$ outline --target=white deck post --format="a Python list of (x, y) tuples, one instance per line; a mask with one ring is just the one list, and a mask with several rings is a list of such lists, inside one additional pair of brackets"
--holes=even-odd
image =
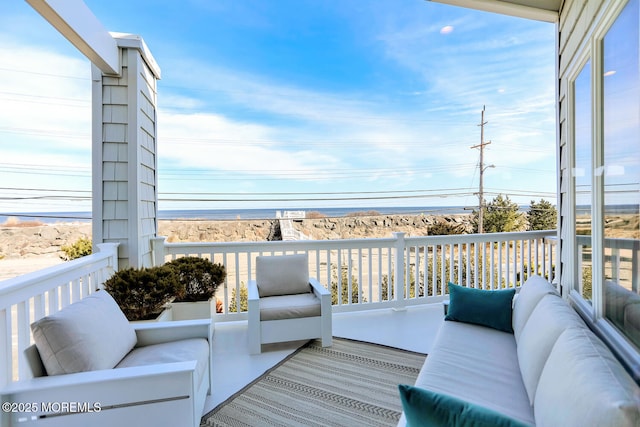
[(92, 62), (92, 90), (93, 206), (93, 245), (104, 243), (119, 243), (119, 265), (123, 267), (152, 266), (151, 238), (155, 237), (157, 230), (157, 192), (156, 123), (157, 89), (156, 82), (160, 77), (160, 69), (142, 39), (136, 35), (108, 33), (82, 0), (26, 0), (30, 5)]
[(393, 235), (396, 240), (395, 245), (395, 255), (394, 278), (394, 292), (395, 300), (394, 304), (396, 309), (402, 309), (406, 306), (404, 302), (405, 298), (404, 291), (405, 293), (405, 232), (394, 232)]
[(162, 236), (156, 237), (151, 239), (152, 251), (153, 256), (154, 266), (162, 266), (165, 262), (165, 247), (166, 237)]
[(109, 242), (119, 243), (119, 266), (124, 268), (149, 266), (153, 265), (151, 242), (157, 231), (157, 162), (156, 147), (157, 89), (156, 84), (161, 72), (142, 39), (138, 36), (114, 34), (119, 50), (121, 68), (119, 76), (104, 74), (96, 65), (92, 66), (93, 92), (92, 96), (93, 110), (92, 138), (93, 148), (93, 238), (94, 244)]

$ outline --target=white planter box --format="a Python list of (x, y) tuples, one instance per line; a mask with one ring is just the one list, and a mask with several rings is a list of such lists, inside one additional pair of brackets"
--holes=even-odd
[(171, 303), (172, 315), (172, 320), (183, 320), (206, 319), (213, 319), (216, 312), (216, 299), (213, 298), (207, 301), (187, 302), (175, 302)]
[(129, 321), (132, 323), (145, 323), (156, 322), (169, 321), (173, 320), (172, 318), (173, 316), (172, 309), (170, 306), (166, 308), (154, 319), (144, 320)]

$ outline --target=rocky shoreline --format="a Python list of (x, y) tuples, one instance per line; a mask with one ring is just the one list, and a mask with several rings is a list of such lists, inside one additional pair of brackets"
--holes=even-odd
[[(351, 216), (336, 218), (316, 218), (293, 221), (294, 227), (308, 238), (317, 240), (390, 237), (392, 232), (404, 232), (408, 236), (417, 236), (433, 234), (430, 230), (443, 222), (451, 226), (458, 227), (465, 232), (471, 232), (471, 215), (422, 215), (381, 215)], [(61, 247), (74, 243), (81, 238), (91, 238), (91, 223), (30, 224), (16, 222), (8, 224), (0, 224), (0, 259), (15, 259), (41, 257), (57, 257), (63, 254)], [(278, 232), (275, 228), (276, 219), (245, 220), (215, 221), (159, 220), (159, 235), (167, 236), (167, 242), (206, 242), (263, 241), (275, 238)]]

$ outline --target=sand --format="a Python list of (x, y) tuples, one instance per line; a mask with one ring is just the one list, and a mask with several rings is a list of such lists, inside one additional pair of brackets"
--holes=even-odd
[[(71, 245), (81, 238), (91, 238), (91, 223), (66, 223), (44, 224), (36, 222), (21, 223), (14, 220), (0, 225), (0, 281), (65, 262), (62, 258), (64, 255), (63, 246)], [(468, 231), (470, 226), (469, 215), (447, 215), (443, 216), (421, 215), (370, 215), (364, 215), (336, 218), (317, 218), (294, 222), (294, 227), (309, 239), (322, 240), (333, 239), (390, 237), (393, 232), (405, 232), (407, 236), (429, 235), (429, 229), (435, 224), (443, 221)], [(265, 241), (277, 237), (279, 231), (275, 228), (275, 220), (266, 219), (262, 220), (198, 221), (180, 220), (159, 220), (159, 235), (166, 236), (168, 242), (222, 242), (245, 241)]]

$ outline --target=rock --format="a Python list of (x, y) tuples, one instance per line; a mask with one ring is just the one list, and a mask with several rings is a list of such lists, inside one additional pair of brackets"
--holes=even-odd
[[(471, 214), (441, 216), (427, 215), (377, 215), (352, 217), (307, 219), (294, 223), (294, 227), (312, 239), (323, 240), (357, 238), (390, 238), (393, 232), (404, 232), (407, 237), (428, 235), (430, 226), (440, 221), (446, 221), (462, 225), (467, 232), (472, 231)], [(0, 258), (12, 258), (62, 255), (61, 246), (74, 244), (80, 238), (91, 238), (91, 224), (87, 223), (61, 224), (29, 226), (0, 226)], [(167, 242), (200, 242), (267, 241), (274, 220), (185, 221), (179, 220), (160, 220), (158, 235), (167, 237)]]

